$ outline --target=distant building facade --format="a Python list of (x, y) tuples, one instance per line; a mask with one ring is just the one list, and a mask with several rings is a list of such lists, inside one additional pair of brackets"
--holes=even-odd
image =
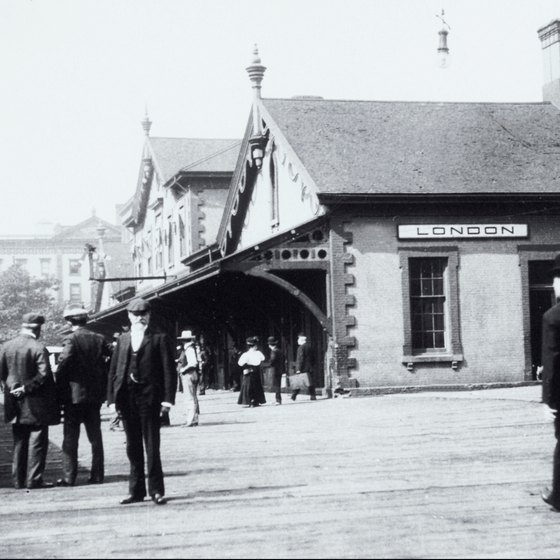
[(56, 280), (56, 288), (52, 293), (59, 304), (76, 303), (94, 311), (110, 306), (113, 287), (101, 288), (99, 283), (90, 281), (90, 276), (99, 275), (99, 265), (102, 261), (106, 269), (105, 273), (129, 275), (130, 271), (127, 247), (123, 240), (123, 228), (112, 224), (95, 216), (93, 216), (73, 226), (63, 226), (44, 223), (38, 233), (26, 235), (8, 235), (0, 236), (0, 272), (14, 265), (18, 265), (27, 270), (32, 277), (48, 277)]

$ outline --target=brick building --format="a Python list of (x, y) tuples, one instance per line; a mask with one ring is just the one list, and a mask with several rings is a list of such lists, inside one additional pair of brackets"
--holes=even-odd
[[(226, 349), (249, 334), (278, 336), (287, 352), (286, 370), (292, 369), (297, 331), (306, 330), (315, 348), (317, 367), (315, 382), (328, 393), (338, 384), (360, 393), (380, 388), (425, 387), (533, 381), (540, 358), (540, 319), (553, 300), (549, 270), (553, 258), (560, 250), (560, 41), (559, 20), (539, 30), (547, 72), (543, 103), (463, 103), (344, 101), (316, 98), (262, 99), (260, 92), (265, 69), (257, 55), (247, 69), (255, 91), (253, 106), (215, 242), (183, 260), (187, 271), (147, 294), (175, 332), (187, 322), (211, 333), (222, 354), (223, 379), (227, 376)], [(100, 316), (100, 328), (109, 328), (110, 315)]]

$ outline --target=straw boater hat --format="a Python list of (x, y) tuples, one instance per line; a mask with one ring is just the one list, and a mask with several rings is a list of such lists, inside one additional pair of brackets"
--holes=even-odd
[(185, 340), (185, 341), (189, 340), (193, 340), (195, 339), (195, 335), (193, 334), (191, 330), (183, 330), (180, 336), (176, 338), (179, 340)]

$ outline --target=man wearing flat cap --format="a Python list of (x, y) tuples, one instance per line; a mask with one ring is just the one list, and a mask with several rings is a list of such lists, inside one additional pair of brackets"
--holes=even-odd
[(164, 333), (157, 331), (150, 326), (151, 303), (141, 298), (135, 298), (127, 307), (128, 317), (131, 324), (130, 331), (122, 334), (118, 340), (112, 356), (109, 374), (108, 393), (108, 404), (115, 404), (117, 410), (121, 413), (127, 441), (127, 453), (130, 463), (129, 494), (119, 502), (124, 505), (142, 501), (146, 495), (146, 475), (144, 467), (144, 447), (147, 461), (148, 494), (156, 505), (166, 504), (165, 496), (164, 479), (160, 455), (160, 413), (168, 410), (174, 404), (177, 384), (177, 375), (174, 358), (174, 348), (169, 337)]
[(88, 483), (102, 483), (104, 479), (104, 455), (100, 411), (102, 403), (106, 400), (108, 363), (110, 356), (110, 347), (102, 335), (93, 332), (85, 327), (88, 320), (88, 313), (83, 307), (73, 305), (66, 308), (63, 313), (64, 319), (68, 322), (72, 332), (64, 338), (56, 372), (57, 389), (64, 408), (64, 422), (62, 452), (62, 465), (63, 477), (57, 480), (58, 486), (74, 486), (78, 470), (78, 449), (80, 428), (83, 423), (91, 448), (92, 460)]
[(13, 444), (12, 478), (14, 487), (31, 489), (53, 487), (52, 483), (45, 482), (43, 478), (49, 442), (48, 435), (48, 426), (58, 424), (60, 420), (60, 412), (57, 400), (55, 384), (50, 365), (47, 350), (38, 340), (45, 320), (43, 316), (35, 313), (28, 313), (23, 316), (21, 330), (19, 335), (5, 343), (0, 350), (0, 380), (4, 393), (5, 422), (12, 424)]
[[(560, 303), (558, 303), (543, 314), (542, 331), (542, 363), (543, 367), (542, 378), (542, 402), (549, 407), (554, 416), (555, 436), (557, 440), (553, 457), (553, 466), (552, 487), (544, 489), (541, 495), (543, 500), (551, 506), (553, 510), (560, 512), (560, 420), (558, 412), (560, 405)], [(557, 302), (560, 297), (560, 254), (555, 259), (551, 273), (554, 292)]]

